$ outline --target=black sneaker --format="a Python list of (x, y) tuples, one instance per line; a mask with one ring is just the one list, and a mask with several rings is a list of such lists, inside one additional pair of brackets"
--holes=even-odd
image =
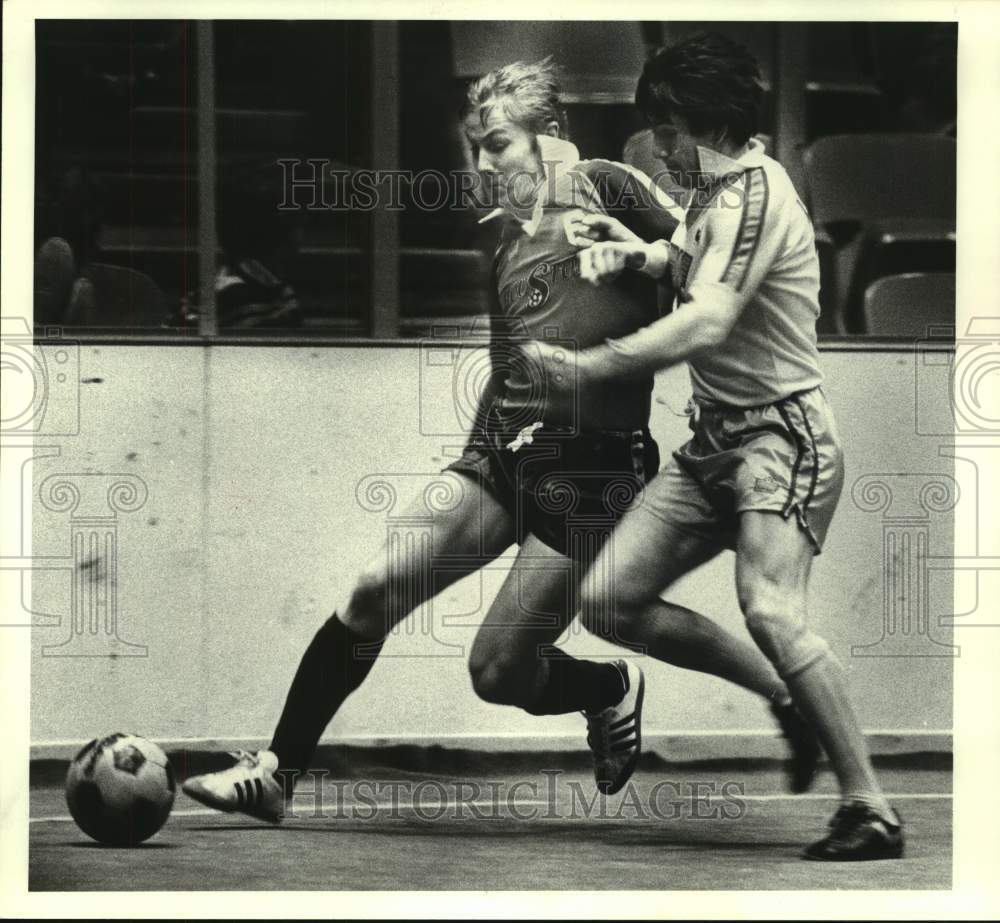
[(615, 665), (622, 675), (625, 692), (621, 701), (594, 715), (584, 714), (588, 724), (587, 742), (593, 754), (595, 779), (598, 790), (605, 795), (615, 794), (623, 788), (631, 776), (637, 764), (641, 750), (641, 719), (644, 694), (644, 678), (641, 670), (634, 663), (618, 660)]
[(788, 787), (793, 793), (803, 793), (811, 787), (817, 772), (818, 764), (822, 751), (819, 741), (811, 726), (791, 702), (786, 705), (771, 705), (771, 711), (778, 723), (791, 751), (790, 757), (785, 765)]
[(831, 829), (827, 837), (809, 846), (802, 855), (807, 859), (826, 861), (861, 861), (902, 858), (904, 849), (901, 818), (895, 810), (896, 824), (885, 819), (863, 803), (853, 802), (841, 805), (829, 825)]

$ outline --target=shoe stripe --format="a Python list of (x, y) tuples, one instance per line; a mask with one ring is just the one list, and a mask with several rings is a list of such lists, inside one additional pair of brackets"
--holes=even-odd
[(634, 724), (614, 732), (608, 738), (613, 742), (617, 742), (634, 734), (635, 730)]
[(258, 804), (262, 802), (264, 793), (263, 794), (263, 789), (262, 782), (260, 778), (255, 778), (254, 782), (256, 790)]
[(635, 720), (635, 713), (633, 712), (624, 718), (610, 724), (610, 730), (614, 731), (622, 727), (628, 723)]
[(882, 835), (884, 838), (889, 839), (893, 836), (885, 823), (880, 819), (872, 821), (871, 827)]
[(243, 790), (239, 782), (234, 783), (234, 788), (236, 792), (237, 802), (238, 806), (242, 807), (244, 803), (244, 797)]
[(634, 740), (613, 745), (611, 748), (612, 752), (618, 753), (625, 752), (636, 749), (638, 745), (638, 741), (633, 739)]
[(246, 799), (246, 804), (249, 808), (255, 806), (254, 790), (250, 780), (246, 779), (243, 783)]

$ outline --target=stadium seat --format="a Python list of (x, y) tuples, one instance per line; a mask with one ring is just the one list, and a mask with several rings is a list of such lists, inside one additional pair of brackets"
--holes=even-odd
[(806, 135), (807, 140), (836, 134), (878, 131), (885, 124), (886, 102), (871, 64), (871, 39), (868, 24), (853, 22), (824, 22), (805, 25), (807, 77), (805, 85)]
[(814, 222), (832, 236), (836, 249), (837, 280), (835, 306), (837, 326), (849, 331), (862, 327), (861, 302), (865, 286), (880, 276), (910, 271), (954, 271), (956, 170), (956, 141), (940, 135), (875, 134), (871, 135), (837, 135), (818, 139), (805, 150), (803, 158), (808, 200)]
[(929, 327), (955, 326), (955, 292), (956, 278), (953, 273), (907, 273), (880, 278), (869, 286), (864, 295), (864, 314), (866, 333), (876, 336), (901, 336), (917, 338), (927, 336)]
[(78, 279), (67, 312), (67, 324), (89, 327), (159, 328), (164, 324), (167, 314), (165, 297), (159, 286), (148, 276), (132, 269), (93, 262), (83, 270), (83, 277), (90, 285), (81, 285)]
[(806, 81), (806, 137), (810, 140), (827, 135), (876, 131), (885, 123), (886, 107), (884, 97), (879, 88), (868, 82), (860, 81), (828, 79), (814, 80)]

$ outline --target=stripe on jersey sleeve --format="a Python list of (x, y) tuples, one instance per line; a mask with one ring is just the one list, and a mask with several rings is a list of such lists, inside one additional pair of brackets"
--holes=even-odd
[(754, 168), (746, 172), (746, 184), (739, 227), (730, 259), (721, 281), (738, 291), (742, 290), (762, 235), (769, 195), (768, 182), (763, 168)]

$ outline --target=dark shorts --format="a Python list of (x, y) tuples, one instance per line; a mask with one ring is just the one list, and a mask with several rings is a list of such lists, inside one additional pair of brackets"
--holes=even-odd
[(820, 387), (770, 404), (748, 408), (717, 405), (700, 406), (690, 422), (693, 437), (673, 454), (672, 459), (644, 494), (644, 509), (679, 530), (735, 549), (740, 513), (753, 510), (773, 511), (787, 519), (793, 515), (818, 554), (821, 550), (844, 483), (843, 455), (833, 414)]
[(512, 515), (519, 544), (531, 533), (553, 549), (575, 560), (591, 561), (623, 514), (641, 499), (646, 484), (659, 468), (659, 450), (648, 430), (621, 432), (604, 431), (573, 434), (558, 428), (537, 427), (528, 436), (506, 430), (492, 413), (490, 426), (471, 437), (460, 458), (445, 468), (473, 478)]

